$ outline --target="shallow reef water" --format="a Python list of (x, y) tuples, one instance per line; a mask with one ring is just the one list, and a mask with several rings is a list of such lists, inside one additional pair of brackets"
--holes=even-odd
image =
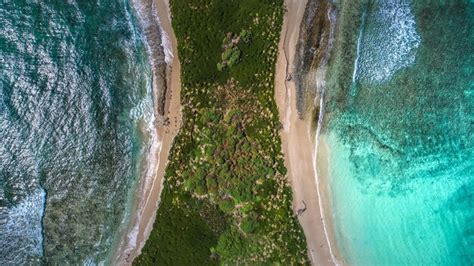
[(355, 265), (472, 265), (474, 261), (474, 97), (474, 3), (470, 1), (418, 1), (339, 1), (338, 30), (327, 77), (326, 122), (322, 137), (330, 146), (329, 181), (337, 243), (348, 263)]

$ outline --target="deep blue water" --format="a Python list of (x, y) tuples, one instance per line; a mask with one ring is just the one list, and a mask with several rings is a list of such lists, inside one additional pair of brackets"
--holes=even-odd
[(0, 6), (0, 243), (0, 265), (39, 262), (97, 263), (107, 259), (123, 225), (127, 222), (127, 213), (138, 177), (143, 153), (149, 143), (144, 133), (153, 116), (150, 70), (146, 49), (132, 9), (128, 1), (42, 1), (6, 0)]
[(327, 125), (323, 138), (330, 146), (329, 179), (337, 244), (346, 260), (350, 265), (474, 265), (474, 5), (473, 1), (386, 0), (382, 1), (339, 1), (340, 15), (335, 49), (328, 73)]

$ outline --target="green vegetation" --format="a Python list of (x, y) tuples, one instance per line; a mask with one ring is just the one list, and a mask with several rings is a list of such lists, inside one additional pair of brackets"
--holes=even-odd
[[(255, 264), (281, 263), (286, 264), (304, 264), (306, 260), (306, 245), (302, 231), (291, 208), (291, 190), (286, 175), (278, 130), (280, 126), (274, 98), (274, 71), (283, 13), (282, 0), (172, 0), (173, 27), (177, 36), (179, 55), (182, 66), (182, 87), (183, 123), (171, 151), (165, 177), (165, 186), (153, 231), (141, 254), (133, 263), (140, 265), (170, 265)], [(240, 32), (238, 46), (233, 46), (229, 53), (223, 48), (222, 36), (226, 37), (223, 44), (238, 36), (228, 32)], [(224, 71), (217, 69), (215, 65), (225, 59), (229, 62), (236, 57), (235, 48), (239, 51), (233, 64)]]
[(238, 63), (241, 56), (241, 51), (239, 48), (239, 44), (242, 45), (242, 42), (249, 44), (251, 36), (251, 32), (247, 30), (242, 30), (240, 34), (236, 35), (231, 32), (228, 32), (225, 37), (222, 44), (222, 49), (221, 62), (217, 63), (217, 69), (220, 71), (227, 67), (231, 67)]

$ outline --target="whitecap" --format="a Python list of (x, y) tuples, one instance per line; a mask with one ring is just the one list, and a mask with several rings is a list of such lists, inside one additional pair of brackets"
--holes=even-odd
[(416, 23), (415, 18), (411, 10), (410, 1), (402, 0), (388, 0), (384, 1), (377, 1), (372, 9), (366, 15), (363, 19), (358, 44), (356, 64), (354, 69), (353, 82), (358, 81), (372, 83), (381, 83), (390, 80), (393, 74), (398, 71), (411, 65), (415, 62), (417, 49), (420, 45), (421, 39), (416, 29)]

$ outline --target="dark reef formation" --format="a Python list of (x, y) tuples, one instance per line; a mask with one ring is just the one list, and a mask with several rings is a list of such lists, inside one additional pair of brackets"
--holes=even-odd
[(294, 76), (297, 94), (297, 108), (300, 118), (304, 118), (308, 114), (314, 116), (319, 114), (319, 102), (316, 97), (318, 97), (317, 70), (326, 66), (328, 59), (328, 54), (330, 49), (332, 36), (331, 29), (331, 17), (330, 13), (334, 9), (329, 0), (308, 0), (303, 19), (301, 23), (298, 43), (296, 49), (295, 62), (296, 72)]
[(158, 15), (156, 12), (157, 8), (156, 8), (153, 0), (135, 0), (132, 1), (140, 19), (140, 23), (144, 33), (152, 70), (153, 84), (153, 99), (155, 102), (155, 114), (158, 120), (162, 122), (164, 121), (166, 97), (168, 89), (166, 81), (167, 65), (165, 59), (165, 54), (162, 39), (162, 33)]

